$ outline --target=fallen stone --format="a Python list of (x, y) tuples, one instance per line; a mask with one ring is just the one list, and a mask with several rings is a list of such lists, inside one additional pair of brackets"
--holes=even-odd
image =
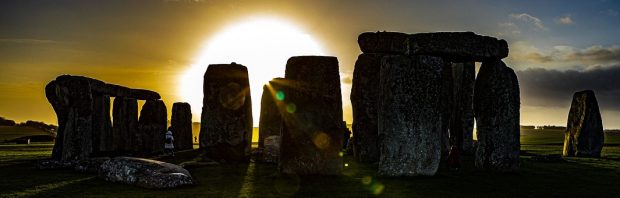
[(520, 128), (519, 124), (520, 114), (520, 97), (518, 80), (513, 70), (509, 68), (500, 60), (483, 62), (479, 72), (475, 83), (474, 100), (474, 109), (477, 126), (477, 137), (478, 143), (475, 158), (475, 165), (477, 168), (504, 172), (511, 172), (518, 171), (520, 163), (519, 160), (520, 152)]
[(408, 54), (413, 55), (429, 55), (438, 56), (452, 62), (479, 62), (493, 60), (498, 60), (508, 56), (508, 46), (506, 40), (501, 40), (491, 37), (478, 35), (472, 32), (436, 32), (434, 33), (423, 33), (413, 34), (408, 37)]
[(203, 109), (201, 118), (200, 147), (205, 150), (207, 157), (215, 160), (236, 161), (248, 161), (250, 157), (253, 124), (252, 123), (252, 107), (247, 67), (233, 63), (227, 64), (209, 65), (205, 74), (203, 90), (204, 94)]
[(408, 50), (408, 35), (403, 33), (395, 32), (366, 32), (358, 35), (358, 43), (362, 52), (367, 53), (373, 53), (396, 54), (406, 54)]
[(568, 118), (567, 127), (565, 134), (563, 153), (564, 156), (596, 157), (600, 157), (600, 156), (604, 141), (604, 134), (602, 121), (597, 100), (593, 91), (591, 90), (585, 90), (574, 94)]
[(378, 114), (380, 149), (380, 158), (378, 170), (378, 175), (385, 176), (400, 176), (433, 175), (437, 172), (441, 158), (440, 131), (442, 126), (440, 97), (442, 92), (442, 70), (445, 63), (442, 58), (431, 56), (407, 56), (397, 55), (385, 57), (382, 62), (380, 76), (381, 96)]
[(285, 174), (308, 175), (333, 175), (340, 174), (343, 166), (343, 162), (340, 153), (342, 149), (343, 134), (342, 123), (342, 101), (340, 87), (340, 81), (338, 61), (336, 57), (312, 56), (290, 57), (287, 62), (285, 76), (287, 83), (284, 89), (286, 112), (282, 114), (284, 124), (281, 137), (279, 170)]
[(193, 149), (193, 145), (192, 122), (192, 117), (191, 108), (190, 104), (178, 102), (173, 104), (171, 120), (171, 128), (173, 133), (174, 141), (174, 150), (189, 150)]
[(139, 135), (137, 136), (141, 142), (135, 143), (135, 145), (141, 148), (140, 153), (144, 155), (152, 155), (157, 154), (162, 152), (164, 148), (165, 136), (166, 131), (167, 133), (167, 110), (165, 105), (163, 101), (159, 100), (147, 100), (142, 107), (138, 123), (138, 127)]
[(118, 182), (148, 188), (158, 189), (167, 188), (172, 188), (184, 185), (193, 185), (193, 180), (188, 170), (173, 164), (148, 159), (127, 157), (118, 157), (107, 161), (102, 164), (99, 173), (100, 177), (107, 181), (114, 182)]
[(111, 159), (108, 157), (99, 157), (95, 158), (92, 158), (83, 160), (75, 161), (73, 164), (73, 169), (78, 172), (98, 173), (99, 170), (102, 164)]
[(380, 94), (380, 75), (381, 59), (386, 55), (380, 54), (362, 54), (358, 56), (353, 74), (353, 79), (350, 98), (353, 112), (353, 120), (352, 127), (353, 133), (356, 138), (353, 148), (355, 159), (360, 162), (370, 163), (379, 161), (378, 132), (378, 117), (377, 113), (379, 104)]

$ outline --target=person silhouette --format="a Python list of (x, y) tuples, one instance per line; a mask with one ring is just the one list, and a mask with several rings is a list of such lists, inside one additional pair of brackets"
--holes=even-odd
[(174, 139), (172, 131), (172, 128), (170, 127), (169, 126), (168, 130), (165, 135), (164, 152), (164, 154), (167, 154), (169, 151), (173, 157), (175, 156), (174, 149), (174, 143), (173, 145)]

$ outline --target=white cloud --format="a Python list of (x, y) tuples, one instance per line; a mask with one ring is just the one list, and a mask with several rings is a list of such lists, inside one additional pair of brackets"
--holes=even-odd
[(620, 45), (613, 45), (609, 46), (595, 45), (583, 48), (579, 48), (570, 46), (563, 46), (559, 45), (546, 49), (539, 49), (534, 46), (524, 42), (516, 42), (511, 44), (509, 61), (517, 66), (526, 67), (530, 66), (537, 67), (543, 66), (547, 68), (560, 69), (586, 69), (600, 66), (605, 67), (620, 64)]
[(548, 29), (539, 18), (533, 16), (526, 13), (522, 13), (518, 14), (510, 14), (511, 19), (515, 19), (532, 24), (536, 29), (543, 30), (548, 30)]
[(565, 16), (564, 16), (556, 19), (555, 22), (559, 24), (568, 25), (574, 24), (574, 22), (571, 16), (569, 15)]

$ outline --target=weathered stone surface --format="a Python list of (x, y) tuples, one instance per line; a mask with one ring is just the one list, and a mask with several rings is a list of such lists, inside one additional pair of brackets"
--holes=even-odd
[(203, 109), (201, 117), (200, 147), (205, 150), (207, 157), (217, 160), (236, 161), (245, 161), (249, 160), (251, 148), (252, 132), (252, 107), (247, 67), (233, 63), (229, 64), (209, 65), (205, 74), (203, 90), (204, 92)]
[(259, 126), (259, 148), (264, 148), (264, 144), (265, 138), (272, 136), (279, 136), (281, 131), (282, 122), (281, 113), (284, 110), (281, 102), (285, 97), (282, 87), (283, 78), (275, 78), (267, 84), (263, 86), (263, 92), (261, 100), (261, 108)]
[(380, 76), (381, 103), (378, 112), (380, 151), (380, 158), (378, 174), (384, 176), (434, 175), (438, 169), (441, 156), (440, 134), (441, 126), (441, 103), (440, 99), (442, 92), (442, 68), (445, 63), (442, 58), (430, 56), (387, 56), (382, 60)]
[(110, 114), (110, 97), (106, 95), (93, 94), (93, 109), (94, 107), (93, 116), (93, 147), (95, 155), (100, 154), (105, 152), (109, 152), (114, 150), (112, 126)]
[(62, 149), (64, 137), (64, 131), (66, 127), (65, 126), (67, 122), (67, 118), (69, 110), (68, 100), (65, 100), (64, 92), (63, 94), (54, 79), (46, 85), (45, 90), (46, 97), (52, 106), (56, 114), (58, 122), (58, 127), (57, 134), (54, 146), (52, 152), (52, 158), (56, 160), (60, 160), (62, 156)]
[(479, 72), (475, 83), (474, 100), (474, 109), (477, 125), (477, 136), (478, 144), (475, 157), (475, 164), (477, 168), (505, 172), (517, 171), (519, 169), (520, 141), (520, 128), (519, 124), (520, 114), (520, 97), (518, 80), (513, 70), (509, 68), (500, 60), (483, 62)]
[(148, 188), (154, 188), (158, 189), (163, 188), (172, 188), (184, 185), (190, 185), (194, 183), (189, 171), (179, 166), (172, 164), (148, 159), (125, 157), (117, 157), (103, 163), (99, 172), (99, 176), (107, 181), (123, 183)]
[(508, 46), (506, 40), (501, 40), (491, 37), (478, 35), (472, 32), (436, 32), (434, 33), (423, 33), (413, 34), (408, 37), (408, 53), (412, 55), (429, 55), (438, 56), (453, 62), (462, 62), (496, 60), (504, 58), (508, 56)]
[(178, 102), (173, 104), (171, 120), (171, 128), (173, 133), (175, 150), (188, 150), (193, 149), (192, 121), (192, 117), (191, 108), (190, 104)]
[(95, 158), (91, 158), (82, 160), (74, 161), (73, 164), (73, 170), (79, 172), (98, 173), (101, 166), (104, 163), (111, 159), (108, 157), (93, 157)]
[(568, 118), (567, 127), (565, 134), (563, 152), (563, 156), (601, 157), (600, 156), (604, 141), (604, 134), (602, 122), (597, 100), (593, 91), (591, 90), (585, 90), (574, 94)]
[(68, 104), (68, 109), (66, 119), (63, 125), (62, 150), (60, 160), (72, 160), (89, 158), (93, 151), (92, 143), (93, 137), (93, 127), (92, 123), (93, 119), (93, 100), (89, 82), (88, 80), (77, 78), (62, 78), (63, 76), (56, 78), (57, 88), (57, 94), (62, 103)]
[(266, 137), (264, 140), (264, 148), (262, 153), (263, 157), (262, 160), (263, 162), (274, 163), (278, 163), (280, 152), (281, 139), (279, 135), (271, 135), (273, 136)]
[(355, 159), (360, 162), (370, 163), (379, 161), (378, 132), (378, 117), (377, 112), (379, 104), (380, 94), (380, 75), (381, 59), (386, 55), (380, 54), (360, 54), (355, 64), (351, 93), (351, 99), (353, 114), (353, 120), (352, 127), (353, 133), (356, 138), (354, 142), (353, 148)]
[(140, 115), (138, 123), (138, 127), (139, 135), (135, 137), (140, 137), (134, 145), (138, 145), (141, 149), (139, 153), (146, 155), (154, 154), (162, 152), (164, 147), (165, 138), (165, 134), (167, 131), (167, 110), (165, 105), (163, 101), (159, 100), (147, 100), (140, 111)]
[(452, 101), (452, 111), (450, 125), (450, 146), (456, 146), (462, 153), (469, 154), (473, 154), (473, 125), (474, 127), (473, 99), (475, 79), (475, 66), (473, 62), (468, 62), (466, 63), (451, 63), (452, 67), (453, 96), (451, 97)]
[(112, 134), (113, 140), (112, 142), (114, 151), (120, 154), (134, 152), (138, 151), (134, 144), (142, 138), (138, 136), (138, 105), (137, 100), (132, 98), (116, 97), (113, 103), (113, 125)]
[(307, 175), (312, 174), (331, 175), (340, 174), (343, 162), (339, 154), (342, 148), (343, 135), (342, 122), (342, 104), (338, 61), (336, 57), (310, 56), (291, 57), (287, 62), (285, 76), (288, 81), (284, 90), (286, 110), (282, 115), (284, 122), (281, 139), (281, 143), (279, 168), (282, 173), (288, 174)]
[(452, 73), (452, 64), (449, 62), (444, 62), (444, 64), (442, 67), (441, 85), (442, 87), (441, 91), (441, 95), (439, 99), (441, 104), (440, 106), (441, 110), (441, 124), (442, 122), (440, 133), (441, 156), (444, 161), (447, 159), (449, 154), (451, 150), (450, 142), (451, 136), (450, 125), (454, 107), (453, 100), (454, 95), (453, 91), (454, 83)]
[(408, 35), (403, 33), (395, 32), (366, 32), (358, 35), (358, 43), (362, 52), (367, 53), (375, 53), (398, 54), (403, 54), (407, 53), (408, 49)]
[(61, 81), (68, 80), (68, 81), (77, 80), (89, 83), (93, 93), (97, 93), (103, 95), (108, 95), (114, 97), (119, 97), (134, 98), (142, 100), (153, 100), (161, 98), (159, 94), (155, 92), (147, 90), (139, 89), (133, 89), (113, 84), (109, 84), (99, 80), (91, 78), (80, 76), (64, 75), (57, 77), (57, 81)]

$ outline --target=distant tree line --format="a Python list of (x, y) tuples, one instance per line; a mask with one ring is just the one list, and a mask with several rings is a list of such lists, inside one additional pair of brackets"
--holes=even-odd
[(56, 125), (51, 124), (47, 124), (43, 122), (37, 121), (28, 120), (28, 121), (20, 123), (16, 123), (14, 120), (10, 120), (3, 117), (0, 117), (0, 126), (25, 126), (39, 129), (50, 133), (55, 134), (58, 128)]

